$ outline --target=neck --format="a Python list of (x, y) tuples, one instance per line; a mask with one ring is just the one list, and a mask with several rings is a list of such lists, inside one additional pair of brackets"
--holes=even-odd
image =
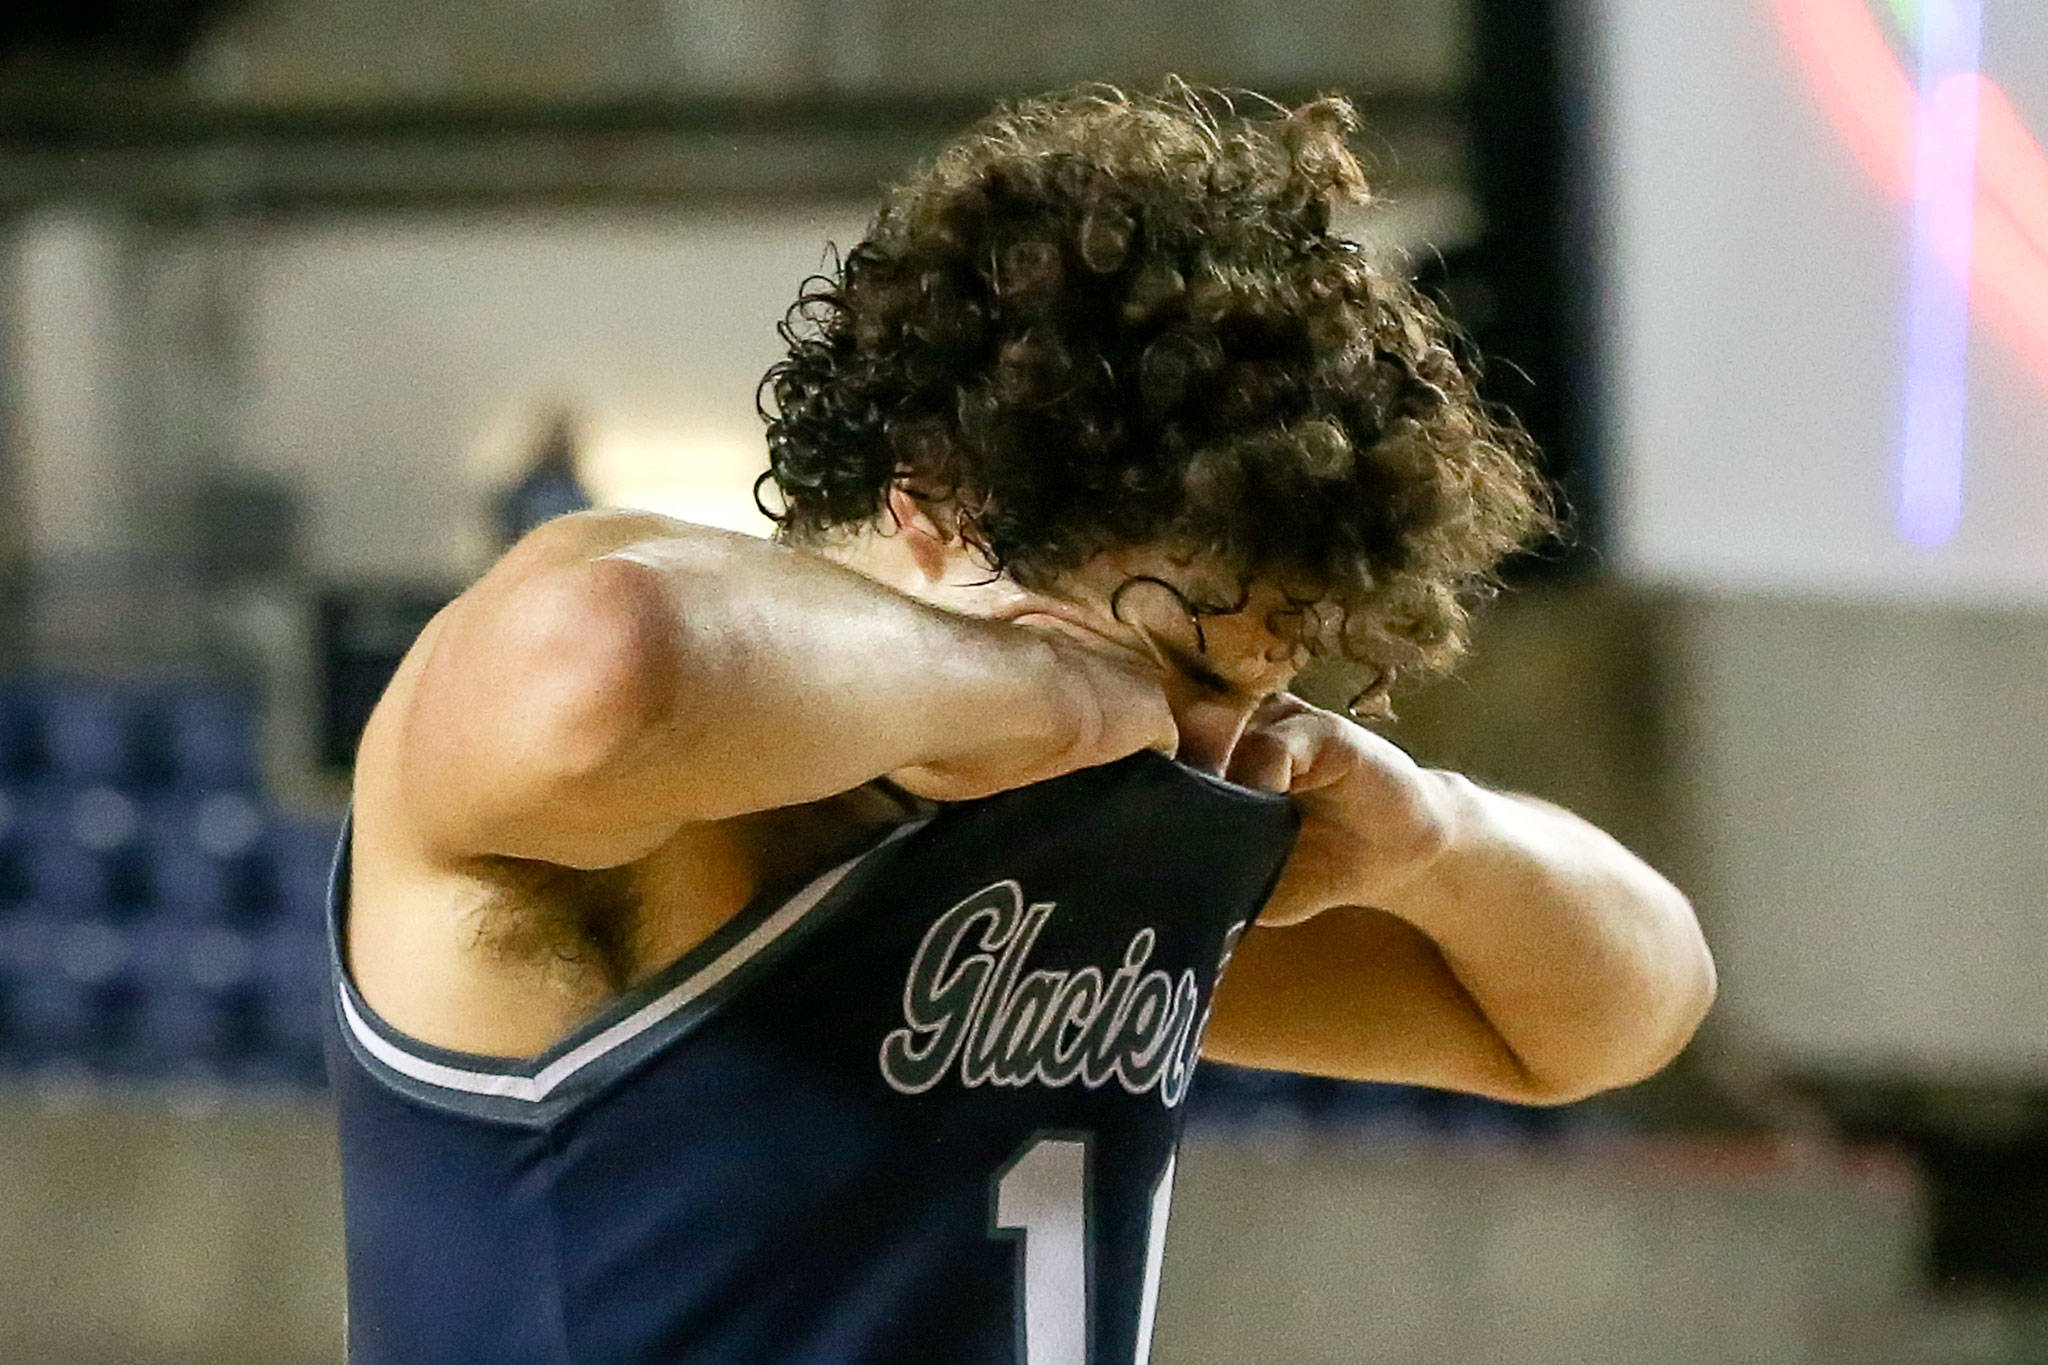
[(909, 592), (916, 564), (904, 546), (902, 535), (884, 535), (871, 524), (852, 531), (841, 533), (807, 549), (811, 552), (901, 591)]
[(953, 610), (981, 614), (989, 603), (1001, 596), (1006, 579), (992, 576), (984, 562), (957, 541), (940, 541), (914, 528), (895, 529), (869, 524), (836, 537), (814, 548), (814, 552), (908, 596)]

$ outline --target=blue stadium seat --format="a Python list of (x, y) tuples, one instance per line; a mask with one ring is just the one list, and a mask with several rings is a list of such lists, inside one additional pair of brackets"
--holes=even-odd
[(240, 869), (234, 862), (213, 857), (184, 840), (171, 835), (152, 840), (147, 861), (149, 886), (148, 905), (150, 915), (185, 922), (226, 921), (246, 917), (250, 901)]
[(295, 1073), (317, 1078), (326, 1010), (331, 1009), (325, 937), (301, 925), (283, 924), (266, 934), (257, 946), (258, 1005), (264, 1039), (281, 1064)]
[(145, 777), (142, 710), (135, 689), (125, 684), (95, 679), (49, 679), (39, 684), (39, 744), (49, 775), (62, 782), (80, 786), (132, 787)]
[(31, 781), (40, 775), (42, 760), (39, 698), (33, 685), (23, 678), (0, 678), (0, 786), (16, 785)]
[(16, 1002), (16, 995), (38, 956), (30, 941), (40, 928), (36, 923), (21, 917), (0, 917), (0, 1060), (12, 1063), (25, 1059), (27, 1040), (24, 1033), (25, 1025)]
[(22, 806), (18, 854), (28, 899), (38, 913), (66, 919), (119, 917), (132, 911), (142, 896), (139, 809), (127, 795), (105, 786), (68, 790), (47, 785), (34, 789)]
[(339, 835), (339, 822), (304, 816), (280, 816), (271, 822), (264, 837), (264, 852), (280, 918), (303, 929), (318, 932), (324, 924), (327, 888)]
[(98, 1069), (116, 1049), (122, 1022), (119, 999), (131, 989), (131, 957), (125, 935), (118, 927), (104, 922), (55, 923), (29, 919), (10, 925), (0, 975), (5, 978), (13, 1055), (32, 1066), (79, 1065)]
[(310, 992), (325, 994), (328, 984), (328, 948), (323, 934), (298, 925), (281, 924), (252, 939), (254, 958), (253, 974), (263, 990), (285, 996)]
[(53, 926), (44, 941), (45, 957), (41, 974), (69, 980), (84, 988), (96, 989), (135, 982), (137, 963), (133, 938), (122, 926), (100, 920)]
[(139, 988), (129, 1065), (152, 1074), (221, 1076), (231, 1073), (251, 1045), (248, 1023), (256, 990), (256, 952), (248, 935), (226, 927), (146, 921), (132, 929), (129, 979)]
[(151, 916), (189, 923), (249, 923), (264, 909), (258, 857), (264, 826), (263, 811), (250, 797), (239, 791), (218, 790), (196, 796), (174, 795), (151, 804), (143, 838), (149, 911)]
[(259, 939), (242, 930), (218, 925), (197, 925), (149, 919), (130, 927), (129, 941), (133, 975), (148, 991), (164, 988), (201, 991), (220, 996), (255, 987), (260, 980)]
[(145, 993), (139, 999), (130, 1062), (136, 1069), (151, 1074), (215, 1074), (223, 1070), (231, 1025), (219, 997), (189, 988), (163, 987)]
[(0, 920), (22, 912), (30, 905), (30, 890), (31, 886), (29, 865), (25, 850), (16, 845), (0, 842)]
[(28, 904), (31, 892), (27, 852), (26, 815), (23, 792), (0, 785), (0, 920), (20, 911)]
[(53, 929), (47, 922), (35, 918), (21, 917), (0, 923), (0, 978), (12, 979), (33, 974), (44, 969), (50, 956), (43, 942)]
[(103, 919), (116, 917), (119, 907), (114, 861), (63, 836), (40, 838), (24, 846), (21, 856), (29, 903), (37, 915), (66, 919)]
[(192, 987), (163, 986), (142, 996), (135, 1034), (135, 1063), (153, 1073), (189, 1076), (229, 1077), (245, 1072), (265, 1045), (258, 1031), (256, 993), (246, 988), (223, 992)]
[(13, 1057), (30, 1064), (69, 1061), (81, 1057), (92, 1043), (96, 1018), (96, 1006), (92, 992), (69, 981), (25, 975), (8, 975), (0, 989), (5, 995), (8, 1020), (8, 1051)]
[(91, 1071), (112, 1076), (158, 1075), (167, 1070), (166, 1059), (151, 1049), (146, 1026), (147, 994), (131, 979), (119, 978), (91, 990), (93, 1014), (90, 1039), (80, 1058)]
[(53, 805), (61, 805), (65, 826), (71, 840), (79, 846), (101, 854), (114, 855), (134, 850), (138, 845), (142, 830), (141, 807), (129, 794), (110, 786), (92, 785), (69, 791), (50, 790), (47, 797)]
[(220, 682), (194, 682), (166, 687), (157, 697), (154, 710), (160, 735), (162, 760), (172, 785), (195, 790), (222, 789), (254, 790), (259, 778), (259, 711), (252, 693), (242, 686)]

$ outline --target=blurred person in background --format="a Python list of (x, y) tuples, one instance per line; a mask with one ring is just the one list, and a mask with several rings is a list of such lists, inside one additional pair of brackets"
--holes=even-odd
[(564, 405), (547, 410), (538, 426), (529, 456), (516, 481), (499, 495), (495, 510), (501, 549), (509, 547), (552, 518), (592, 507), (593, 503), (579, 475), (580, 425), (575, 412)]
[(1341, 98), (1247, 117), (1175, 83), (1157, 99), (1095, 89), (1002, 110), (890, 193), (866, 238), (791, 311), (788, 356), (768, 375), (770, 474), (782, 506), (774, 544), (633, 512), (562, 517), (529, 536), (422, 633), (366, 730), (333, 911), (340, 1018), (330, 1060), (342, 1140), (355, 1359), (1141, 1362), (1147, 1355), (1182, 1104), (1196, 1058), (1425, 1085), (1559, 1104), (1654, 1073), (1686, 1043), (1712, 999), (1714, 970), (1685, 897), (1609, 837), (1559, 808), (1422, 767), (1366, 727), (1289, 695), (1295, 672), (1317, 657), (1363, 665), (1374, 710), (1395, 681), (1449, 665), (1496, 562), (1551, 524), (1525, 435), (1480, 402), (1437, 311), (1330, 228), (1332, 209), (1367, 198)]

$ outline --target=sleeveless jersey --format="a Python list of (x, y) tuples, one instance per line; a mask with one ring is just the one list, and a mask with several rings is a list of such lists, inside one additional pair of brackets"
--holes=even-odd
[(399, 1034), (369, 1009), (343, 967), (348, 837), (338, 855), (329, 917), (336, 988), (329, 1060), (344, 1174), (351, 1359), (360, 1365), (400, 1362), (750, 1362), (1141, 1365), (1147, 1358), (1181, 1115), (1217, 976), (1292, 850), (1297, 818), (1286, 798), (1238, 788), (1148, 751), (898, 825), (793, 894), (771, 889), (668, 969), (623, 994), (545, 1055), (522, 1062), (449, 1052)]

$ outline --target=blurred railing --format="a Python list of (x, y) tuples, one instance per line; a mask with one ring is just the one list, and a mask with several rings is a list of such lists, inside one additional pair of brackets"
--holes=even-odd
[[(562, 104), (536, 101), (279, 110), (236, 108), (188, 98), (143, 95), (0, 99), (0, 209), (22, 212), (61, 204), (116, 208), (163, 220), (293, 212), (589, 206), (658, 209), (866, 200), (995, 106), (1006, 90), (930, 95), (650, 98)], [(1466, 133), (1456, 92), (1379, 87), (1355, 97), (1376, 141), (1376, 185), (1383, 191), (1412, 197), (1460, 183)], [(1299, 101), (1313, 90), (1273, 87), (1275, 97)]]

